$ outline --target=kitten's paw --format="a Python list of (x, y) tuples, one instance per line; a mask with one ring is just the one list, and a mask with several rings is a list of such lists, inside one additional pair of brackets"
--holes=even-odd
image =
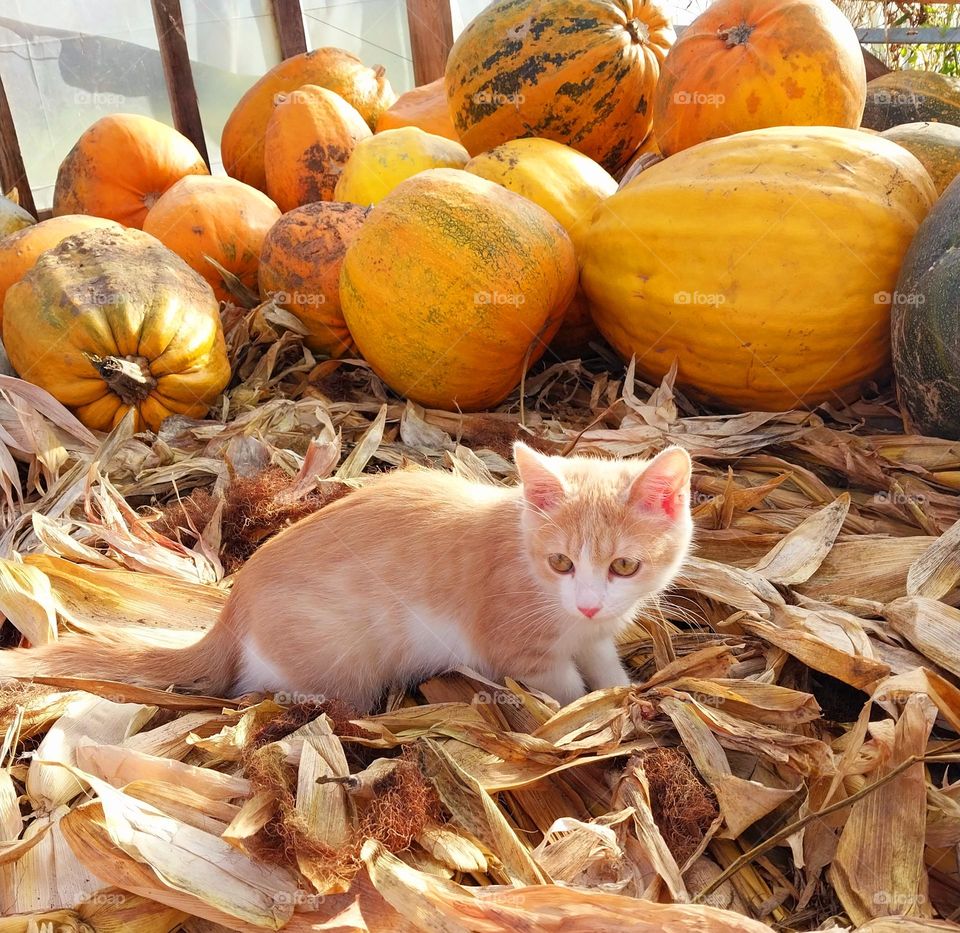
[(586, 694), (586, 688), (582, 677), (576, 666), (572, 662), (550, 670), (522, 678), (529, 686), (546, 694), (555, 699), (563, 708)]

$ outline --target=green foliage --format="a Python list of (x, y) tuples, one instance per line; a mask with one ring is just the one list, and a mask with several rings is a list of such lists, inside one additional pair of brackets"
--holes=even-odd
[[(871, 0), (834, 0), (855, 26), (947, 28), (960, 27), (960, 8), (953, 4), (904, 2), (900, 0), (886, 0), (882, 4)], [(869, 45), (868, 49), (892, 68), (929, 70), (951, 75), (960, 75), (960, 60), (957, 43), (945, 43), (927, 44)]]

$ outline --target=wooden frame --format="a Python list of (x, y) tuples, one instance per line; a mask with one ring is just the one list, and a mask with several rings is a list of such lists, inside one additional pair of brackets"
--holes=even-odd
[(191, 67), (184, 26), (180, 0), (151, 0), (154, 22), (165, 80), (175, 128), (194, 143), (209, 168), (210, 162), (205, 141), (198, 99)]
[(36, 208), (24, 165), (15, 126), (7, 97), (0, 76), (0, 182), (3, 194), (16, 189), (20, 205), (36, 217)]
[(307, 45), (300, 0), (271, 0), (271, 7), (279, 38), (281, 54), (284, 59), (290, 58), (307, 51)]
[(443, 76), (448, 55), (453, 43), (452, 18), (450, 0), (406, 0), (407, 14), (415, 81), (417, 86), (431, 82)]
[[(188, 52), (180, 0), (151, 0), (154, 21), (172, 115), (175, 127), (195, 144), (209, 166), (199, 104)], [(450, 0), (405, 0), (415, 81), (418, 86), (442, 77), (453, 38)], [(0, 184), (4, 193), (16, 188), (21, 206), (36, 215), (35, 203), (28, 179), (9, 103), (0, 77)], [(308, 50), (300, 0), (271, 0), (270, 8), (277, 31), (282, 58), (287, 59)], [(861, 43), (885, 44), (898, 43), (909, 44), (960, 42), (960, 29), (948, 29), (892, 27), (857, 29)], [(881, 60), (863, 49), (868, 80), (890, 71)], [(44, 210), (40, 219), (50, 214)]]

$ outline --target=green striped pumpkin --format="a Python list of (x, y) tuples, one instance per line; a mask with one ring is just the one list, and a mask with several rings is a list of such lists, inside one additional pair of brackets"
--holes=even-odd
[(880, 131), (902, 124), (928, 121), (960, 125), (960, 79), (933, 72), (905, 70), (892, 72), (870, 81), (867, 86), (867, 99), (861, 126)]
[(518, 137), (537, 136), (563, 143), (593, 158), (611, 173), (624, 166), (647, 135), (652, 124), (652, 97), (663, 60), (676, 36), (655, 0), (501, 0), (484, 9), (459, 36), (448, 57), (445, 78), (451, 118), (464, 146), (473, 155)]

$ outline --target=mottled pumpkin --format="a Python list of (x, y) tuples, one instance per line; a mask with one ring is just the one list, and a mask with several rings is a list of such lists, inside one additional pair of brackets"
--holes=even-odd
[(376, 123), (375, 132), (379, 133), (385, 130), (406, 126), (415, 126), (429, 133), (445, 137), (455, 141), (460, 141), (449, 112), (444, 78), (440, 77), (434, 81), (401, 94), (391, 106), (381, 114)]
[(459, 137), (472, 156), (517, 137), (536, 136), (552, 139), (580, 150), (613, 173), (627, 161), (651, 129), (652, 99), (662, 62), (675, 36), (664, 12), (654, 0), (497, 0), (477, 15), (456, 40), (447, 60), (445, 79), (451, 115)]
[[(594, 211), (599, 203), (617, 190), (617, 183), (603, 167), (578, 151), (552, 140), (537, 138), (521, 138), (500, 145), (472, 159), (466, 166), (467, 171), (498, 183), (540, 205), (562, 224), (569, 235), (579, 256)], [(598, 335), (585, 297), (579, 289), (565, 315), (563, 323), (551, 346), (556, 353), (564, 356), (585, 354), (590, 340)]]
[(886, 130), (896, 125), (919, 122), (934, 122), (960, 125), (960, 78), (935, 72), (915, 70), (897, 70), (871, 80), (867, 86), (866, 103), (862, 121), (864, 127), (880, 131)]
[(554, 335), (576, 287), (576, 263), (573, 246), (562, 225), (536, 204), (496, 184), (464, 171), (443, 168), (428, 170), (404, 181), (375, 207), (347, 251), (341, 272), (340, 291), (344, 317), (361, 354), (392, 389), (423, 405), (451, 410), (479, 410), (497, 405), (521, 382), (525, 364), (537, 361)]
[(898, 125), (882, 132), (884, 137), (902, 146), (914, 154), (929, 172), (939, 193), (943, 193), (946, 188), (960, 172), (960, 127), (951, 124), (923, 122)]
[(357, 142), (371, 135), (371, 131), (359, 113), (339, 95), (319, 86), (307, 85), (285, 95), (280, 95), (268, 124), (265, 143), (266, 189), (268, 194), (284, 212), (311, 202), (333, 199), (337, 182)]
[(0, 196), (0, 239), (10, 234), (37, 223), (36, 218), (14, 201), (9, 198)]
[(687, 27), (666, 58), (654, 99), (653, 116), (657, 145), (666, 156), (706, 140), (754, 129), (780, 125), (831, 125), (854, 128), (860, 125), (866, 93), (866, 69), (855, 29), (830, 0), (716, 0)]
[(428, 133), (416, 127), (409, 126), (380, 132), (358, 142), (345, 167), (336, 186), (335, 195), (337, 200), (366, 205), (376, 204), (402, 181), (426, 169), (446, 167), (463, 168), (471, 158), (462, 145), (444, 137)]
[(372, 129), (376, 124), (380, 114), (397, 99), (381, 66), (368, 67), (351, 53), (339, 48), (325, 47), (285, 59), (252, 85), (233, 109), (224, 126), (221, 139), (221, 155), (226, 173), (261, 190), (267, 190), (264, 163), (264, 143), (267, 126), (273, 110), (276, 95), (293, 91), (305, 85), (321, 86), (338, 94), (355, 108)]
[(153, 237), (139, 230), (102, 228), (74, 234), (40, 257), (33, 268), (8, 291), (4, 306), (3, 341), (12, 364), (21, 377), (47, 390), (92, 430), (108, 430), (117, 425), (131, 408), (136, 410), (135, 427), (156, 429), (172, 413), (201, 418), (229, 381), (230, 373), (216, 298), (207, 283), (182, 260)]
[(824, 127), (774, 127), (716, 139), (680, 152), (649, 168), (598, 207), (581, 258), (581, 283), (591, 302), (597, 327), (626, 361), (635, 355), (637, 372), (649, 381), (658, 382), (678, 361), (678, 384), (690, 393), (723, 408), (776, 411), (855, 397), (867, 381), (886, 379), (890, 369), (890, 304), (901, 262), (915, 232), (937, 196), (929, 174), (912, 154), (887, 140), (848, 129)]
[(145, 116), (132, 114), (114, 114), (100, 118), (84, 132), (63, 161), (58, 171), (53, 200), (53, 215), (88, 214), (114, 220), (126, 226), (140, 228), (149, 210), (165, 191), (186, 175), (205, 175), (209, 173), (201, 155), (191, 141), (171, 127)]
[(121, 225), (107, 219), (83, 215), (66, 215), (59, 217), (53, 217), (16, 232), (0, 240), (0, 322), (2, 322), (4, 301), (7, 290), (24, 276), (34, 265), (41, 254), (57, 245), (67, 237), (85, 230), (101, 228), (122, 229)]
[(222, 275), (205, 257), (210, 257), (235, 276), (253, 292), (257, 292), (257, 274), (264, 237), (282, 214), (276, 204), (260, 191), (231, 178), (220, 176), (187, 176), (170, 188), (149, 212), (142, 228), (180, 256), (209, 283), (220, 300), (230, 300), (233, 296), (224, 283)]
[(901, 266), (892, 312), (892, 351), (898, 398), (913, 429), (921, 433), (960, 441), (960, 313), (957, 308), (960, 291), (960, 180), (954, 180), (925, 219), (913, 240)]
[(269, 231), (263, 243), (259, 272), (261, 294), (264, 298), (273, 297), (279, 305), (297, 316), (309, 330), (306, 345), (315, 351), (331, 357), (340, 357), (353, 351), (353, 344), (341, 310), (339, 279), (343, 258), (347, 248), (356, 236), (369, 213), (369, 208), (335, 201), (312, 203), (286, 213)]

